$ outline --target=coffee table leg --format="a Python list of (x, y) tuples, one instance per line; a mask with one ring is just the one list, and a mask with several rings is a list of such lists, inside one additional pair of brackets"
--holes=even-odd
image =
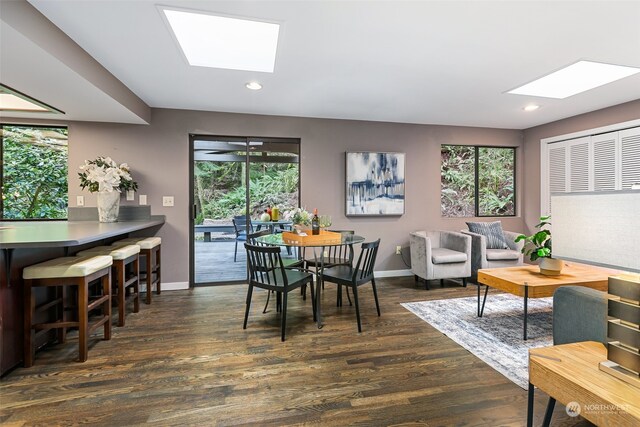
[(534, 398), (534, 386), (531, 382), (528, 385), (528, 397), (527, 418), (527, 427), (532, 427), (533, 425), (533, 420)]
[(528, 309), (528, 286), (525, 286), (524, 293), (524, 325), (523, 338), (526, 342), (527, 338), (527, 329)]
[(483, 301), (481, 306), (480, 304), (480, 290), (481, 284), (477, 283), (478, 290), (477, 293), (477, 297), (478, 311), (477, 313), (478, 317), (482, 317), (487, 297), (489, 287), (490, 286), (486, 285)]

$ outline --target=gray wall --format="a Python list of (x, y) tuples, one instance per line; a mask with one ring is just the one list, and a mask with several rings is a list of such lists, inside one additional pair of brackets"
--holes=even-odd
[(525, 197), (523, 205), (524, 209), (523, 214), (525, 223), (530, 233), (537, 222), (540, 214), (540, 143), (541, 139), (567, 134), (628, 121), (640, 119), (640, 99), (630, 102), (587, 113), (524, 130), (524, 156), (525, 160), (524, 169), (525, 180), (523, 189)]
[[(523, 180), (522, 133), (515, 130), (401, 124), (252, 115), (178, 110), (153, 109), (150, 126), (78, 122), (69, 123), (70, 158), (69, 163), (69, 198), (71, 207), (75, 205), (77, 195), (85, 195), (86, 206), (95, 206), (95, 197), (79, 188), (77, 169), (83, 161), (100, 155), (113, 157), (117, 162), (127, 162), (131, 167), (134, 178), (139, 182), (139, 194), (146, 194), (153, 214), (167, 215), (167, 222), (159, 232), (163, 240), (163, 279), (167, 282), (186, 282), (188, 278), (188, 256), (189, 226), (188, 133), (248, 136), (292, 137), (301, 138), (301, 189), (302, 205), (310, 209), (317, 207), (321, 213), (332, 215), (335, 228), (353, 229), (371, 239), (380, 237), (382, 241), (376, 270), (399, 270), (407, 268), (395, 252), (395, 245), (408, 246), (408, 232), (421, 229), (460, 229), (465, 227), (465, 219), (449, 219), (440, 217), (440, 143), (518, 146), (517, 183), (518, 204), (521, 211)], [(344, 217), (344, 151), (397, 151), (406, 153), (406, 214), (400, 217), (366, 218)], [(505, 229), (523, 231), (523, 222), (520, 216), (502, 219)], [(175, 195), (175, 208), (162, 208), (162, 195)]]

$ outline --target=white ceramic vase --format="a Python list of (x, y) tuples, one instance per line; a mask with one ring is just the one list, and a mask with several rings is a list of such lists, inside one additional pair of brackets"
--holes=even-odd
[(563, 260), (559, 259), (551, 258), (542, 258), (539, 265), (541, 274), (551, 276), (560, 275), (564, 264)]
[(121, 193), (117, 191), (113, 191), (109, 192), (97, 192), (97, 205), (99, 218), (99, 222), (116, 222), (118, 218), (119, 212), (120, 199)]

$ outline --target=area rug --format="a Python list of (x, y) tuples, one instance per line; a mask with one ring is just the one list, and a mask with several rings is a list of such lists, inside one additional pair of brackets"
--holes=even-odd
[(552, 345), (552, 298), (529, 299), (528, 340), (523, 342), (523, 299), (509, 294), (489, 294), (482, 318), (477, 317), (477, 297), (436, 300), (400, 304), (405, 308), (446, 335), (516, 384), (525, 389), (528, 385), (528, 350), (532, 348), (543, 347)]

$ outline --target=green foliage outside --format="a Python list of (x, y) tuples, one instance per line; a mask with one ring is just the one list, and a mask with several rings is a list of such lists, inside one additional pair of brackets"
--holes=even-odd
[[(238, 162), (218, 162), (196, 161), (195, 165), (194, 174), (196, 194), (196, 202), (199, 213), (195, 224), (201, 224), (205, 219), (226, 220), (230, 221), (234, 215), (243, 215), (246, 207), (245, 200), (246, 191), (245, 174), (246, 163)], [(250, 163), (249, 182), (251, 209), (250, 215), (255, 218), (267, 208), (277, 206), (281, 212), (298, 206), (298, 164), (276, 163)]]
[(14, 126), (2, 126), (2, 140), (3, 180), (2, 185), (3, 219), (65, 219), (67, 215), (68, 196), (67, 167), (68, 157), (67, 128), (49, 128)]
[(475, 160), (477, 152), (479, 168), (477, 175), (478, 191), (479, 196), (478, 205), (479, 216), (495, 216), (514, 215), (515, 211), (514, 194), (514, 150), (510, 148), (442, 145), (441, 150), (441, 212), (444, 217), (475, 217), (475, 189), (476, 181)]

